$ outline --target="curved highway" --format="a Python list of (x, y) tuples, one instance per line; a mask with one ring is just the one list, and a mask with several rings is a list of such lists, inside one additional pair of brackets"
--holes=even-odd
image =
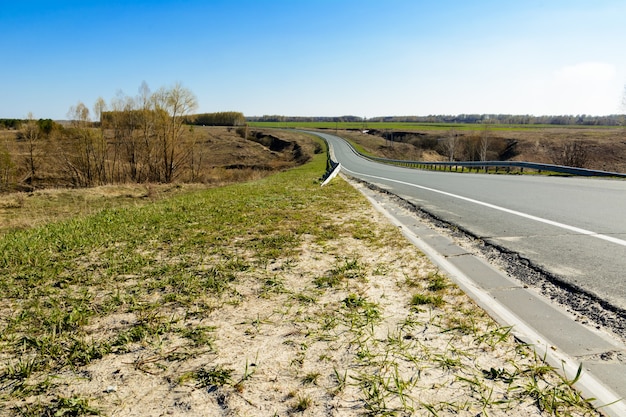
[(376, 163), (359, 156), (343, 139), (329, 134), (315, 133), (325, 139), (332, 146), (336, 160), (342, 164), (342, 171), (352, 176), (377, 185), (412, 202), (422, 209), (449, 223), (456, 225), (491, 244), (518, 254), (536, 266), (570, 286), (607, 303), (622, 315), (626, 310), (626, 181), (619, 180), (536, 176), (513, 176), (424, 171)]

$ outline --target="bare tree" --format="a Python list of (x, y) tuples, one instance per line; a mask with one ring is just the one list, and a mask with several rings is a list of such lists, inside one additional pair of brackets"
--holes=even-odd
[(68, 111), (67, 116), (70, 120), (73, 127), (85, 127), (91, 122), (89, 109), (85, 105), (85, 104), (79, 101), (76, 106), (71, 106)]
[(140, 166), (144, 168), (138, 172), (138, 183), (140, 178), (150, 181), (160, 181), (158, 152), (157, 145), (157, 126), (159, 115), (155, 110), (156, 106), (156, 96), (151, 93), (150, 89), (144, 80), (139, 88), (139, 94), (136, 100), (139, 111), (138, 119), (140, 132), (140, 141), (137, 145), (138, 159)]
[(197, 100), (194, 94), (179, 83), (169, 89), (161, 88), (153, 95), (156, 115), (159, 121), (159, 143), (161, 163), (161, 179), (165, 182), (169, 182), (173, 181), (178, 169), (184, 161), (184, 150), (180, 147), (183, 134), (185, 117), (192, 113), (197, 107)]
[(480, 161), (485, 161), (487, 160), (491, 139), (491, 131), (489, 123), (485, 123), (482, 130), (479, 138), (478, 149), (478, 154)]
[(25, 180), (27, 184), (32, 185), (35, 180), (37, 170), (39, 166), (39, 144), (41, 135), (39, 127), (33, 117), (32, 113), (28, 113), (28, 122), (24, 126), (22, 131), (17, 137), (25, 140), (27, 149), (26, 158), (26, 163), (29, 172)]
[(128, 127), (125, 122), (124, 111), (127, 106), (127, 97), (120, 91), (118, 91), (115, 98), (111, 99), (110, 111), (102, 115), (101, 120), (101, 125), (103, 130), (108, 131), (111, 137), (112, 153), (111, 176), (113, 181), (122, 182), (127, 180), (126, 174), (120, 160), (124, 158), (123, 153), (123, 148), (127, 142), (128, 132)]
[(143, 179), (142, 171), (144, 152), (142, 152), (143, 144), (143, 120), (144, 118), (143, 109), (139, 108), (140, 99), (134, 99), (131, 97), (125, 96), (122, 92), (118, 92), (117, 96), (112, 102), (112, 111), (108, 117), (114, 141), (114, 151), (120, 154), (120, 158), (124, 163), (123, 173), (116, 169), (116, 176), (124, 180), (129, 180), (140, 183)]
[(11, 180), (13, 172), (15, 167), (11, 157), (11, 154), (4, 144), (0, 148), (0, 190), (8, 190), (11, 184)]
[(93, 108), (94, 114), (98, 122), (100, 122), (102, 128), (102, 117), (103, 113), (107, 111), (107, 106), (105, 101), (102, 97), (98, 97), (98, 98), (95, 103)]
[(64, 155), (64, 160), (68, 171), (74, 184), (81, 186), (91, 186), (99, 184), (103, 184), (107, 182), (106, 160), (107, 154), (107, 144), (102, 132), (95, 132), (91, 127), (91, 122), (89, 110), (81, 101), (76, 106), (72, 106), (68, 113), (68, 117), (71, 121), (71, 128), (66, 131), (69, 142)]
[(442, 143), (442, 147), (445, 154), (448, 158), (449, 161), (454, 161), (455, 155), (458, 149), (459, 141), (458, 135), (455, 129), (450, 129), (448, 132), (447, 137), (443, 139)]

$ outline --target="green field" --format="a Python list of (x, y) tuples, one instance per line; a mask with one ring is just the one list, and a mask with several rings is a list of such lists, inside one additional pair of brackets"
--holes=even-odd
[(335, 129), (339, 130), (356, 129), (364, 130), (368, 129), (383, 130), (411, 131), (448, 130), (453, 129), (463, 131), (470, 131), (483, 130), (488, 125), (490, 130), (499, 131), (520, 131), (564, 128), (573, 129), (619, 129), (622, 127), (614, 126), (599, 126), (569, 125), (565, 126), (561, 125), (535, 124), (480, 124), (458, 123), (422, 123), (400, 122), (249, 122), (250, 127), (267, 128), (292, 128), (315, 129)]

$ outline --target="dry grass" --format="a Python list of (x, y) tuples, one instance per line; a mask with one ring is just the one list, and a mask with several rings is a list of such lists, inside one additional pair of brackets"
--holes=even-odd
[[(135, 207), (145, 205), (161, 199), (168, 198), (199, 190), (210, 188), (207, 184), (124, 184), (81, 189), (44, 189), (28, 193), (20, 192), (0, 194), (0, 235), (16, 230), (31, 228), (74, 217), (94, 214), (103, 210), (118, 207)], [(234, 183), (238, 179), (228, 178)], [(227, 180), (219, 179), (224, 182)]]

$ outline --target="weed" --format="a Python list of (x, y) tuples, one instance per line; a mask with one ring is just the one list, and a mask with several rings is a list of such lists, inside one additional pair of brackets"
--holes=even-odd
[(428, 290), (429, 290), (434, 292), (443, 290), (447, 288), (449, 284), (448, 283), (446, 278), (438, 274), (439, 273), (435, 273), (433, 274), (429, 274), (428, 281), (429, 281)]
[(435, 405), (427, 403), (421, 403), (421, 406), (432, 415), (432, 416), (437, 417), (439, 416), (438, 411), (435, 407)]
[(432, 359), (437, 363), (443, 368), (447, 370), (451, 370), (459, 367), (463, 364), (459, 358), (450, 356), (443, 354), (435, 354)]
[(221, 365), (216, 365), (209, 369), (202, 367), (195, 371), (195, 378), (198, 382), (198, 387), (208, 388), (219, 387), (230, 384), (232, 382), (231, 378), (233, 371), (232, 369), (222, 367)]
[(317, 382), (320, 376), (320, 372), (313, 372), (306, 374), (302, 379), (302, 384), (308, 385), (309, 384), (317, 385)]
[(438, 295), (425, 295), (417, 293), (412, 296), (410, 304), (414, 307), (425, 305), (430, 305), (434, 307), (439, 307), (443, 305), (444, 301), (442, 297)]
[(339, 324), (338, 318), (333, 314), (329, 313), (325, 313), (321, 315), (321, 330), (326, 331), (328, 331), (336, 328)]
[[(245, 382), (250, 378), (253, 376), (256, 371), (256, 368), (252, 369), (250, 368), (252, 367), (256, 367), (256, 363), (249, 364), (248, 359), (246, 359), (246, 362), (244, 371), (242, 376), (240, 380), (238, 381), (233, 385), (235, 389), (239, 392), (243, 392), (244, 386), (244, 382)], [(257, 352), (257, 356), (256, 360), (258, 360), (258, 354)]]
[(358, 334), (362, 333), (365, 329), (369, 327), (369, 331), (373, 333), (375, 324), (381, 320), (381, 314), (377, 304), (367, 301), (367, 299), (359, 295), (351, 293), (341, 302), (346, 308), (348, 310), (345, 316), (351, 330), (356, 330)]
[(315, 278), (313, 282), (319, 288), (330, 288), (338, 286), (341, 282), (341, 278), (339, 277), (340, 276), (327, 274), (323, 276)]
[(367, 303), (366, 299), (356, 294), (352, 293), (345, 298), (342, 302), (346, 307), (350, 309), (354, 309), (365, 306)]
[(87, 342), (86, 340), (78, 338), (73, 338), (66, 350), (68, 364), (74, 367), (87, 365), (93, 361), (102, 358), (111, 351), (111, 346), (106, 342)]
[(13, 364), (8, 365), (4, 372), (0, 376), (0, 380), (13, 380), (22, 381), (30, 377), (32, 373), (40, 369), (41, 369), (42, 365), (37, 358), (19, 358), (17, 362)]
[(344, 371), (342, 375), (339, 371), (335, 366), (333, 369), (333, 374), (337, 384), (337, 386), (334, 392), (337, 394), (341, 392), (345, 389), (347, 380), (347, 370)]
[(202, 286), (206, 289), (212, 291), (214, 294), (219, 295), (223, 294), (225, 290), (229, 288), (229, 286), (236, 278), (231, 268), (227, 265), (217, 265), (211, 267), (200, 275)]
[(303, 412), (310, 408), (313, 404), (313, 403), (312, 399), (308, 396), (304, 396), (298, 395), (296, 402), (293, 408), (294, 412)]
[(364, 278), (365, 274), (363, 268), (357, 259), (344, 259), (343, 263), (339, 264), (327, 272), (324, 276), (316, 278), (314, 281), (315, 285), (322, 288), (331, 288), (337, 286), (346, 280), (351, 279)]
[(457, 315), (451, 316), (447, 316), (445, 319), (447, 328), (443, 330), (444, 333), (457, 331), (465, 335), (475, 335), (479, 333), (479, 329), (478, 324), (476, 320), (472, 315), (467, 314), (461, 316)]
[(504, 327), (496, 327), (496, 328), (476, 337), (476, 343), (484, 343), (493, 348), (498, 345), (506, 341), (510, 336), (512, 330), (512, 326), (508, 326)]
[(280, 294), (289, 292), (285, 287), (283, 279), (276, 275), (267, 279), (266, 279), (261, 290), (261, 297), (268, 298), (272, 294)]
[(377, 374), (367, 375), (363, 373), (353, 378), (358, 382), (358, 387), (360, 388), (364, 398), (365, 408), (371, 413), (375, 415), (382, 415), (389, 414), (391, 410), (388, 409), (387, 404), (387, 400), (390, 395), (390, 391), (386, 388), (387, 383), (383, 377)]
[(313, 304), (317, 302), (317, 297), (302, 292), (297, 294), (296, 293), (295, 297), (298, 301), (304, 304)]
[(511, 372), (503, 368), (496, 368), (492, 367), (488, 370), (484, 369), (483, 368), (482, 373), (485, 378), (491, 380), (501, 380), (508, 384), (514, 382), (518, 376), (517, 372)]
[(215, 327), (211, 326), (195, 326), (190, 328), (176, 329), (182, 336), (191, 340), (196, 347), (206, 347), (211, 349), (214, 340), (213, 333), (216, 329)]

